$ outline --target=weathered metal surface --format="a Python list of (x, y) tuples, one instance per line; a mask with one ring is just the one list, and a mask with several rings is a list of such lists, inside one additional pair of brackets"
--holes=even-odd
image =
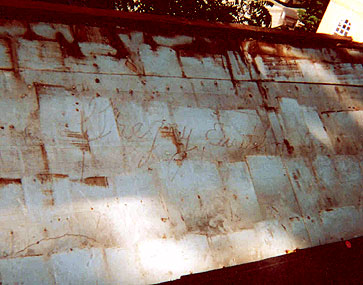
[(176, 31), (158, 33), (158, 24), (150, 24), (146, 31), (136, 25), (112, 26), (71, 24), (69, 18), (53, 22), (2, 20), (0, 30), (0, 268), (1, 283), (142, 283), (153, 283), (177, 278), (183, 275), (262, 259), (283, 254), (288, 251), (355, 237), (363, 234), (362, 189), (363, 83), (362, 50), (355, 46), (325, 46), (275, 42), (239, 37), (225, 39), (222, 34), (212, 35), (202, 25), (196, 33)]

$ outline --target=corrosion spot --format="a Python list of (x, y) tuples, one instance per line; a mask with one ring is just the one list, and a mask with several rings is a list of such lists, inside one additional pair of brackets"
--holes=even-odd
[(288, 140), (284, 139), (283, 141), (286, 147), (289, 154), (292, 154), (294, 152), (294, 148), (291, 144), (290, 146), (290, 142)]
[(237, 195), (233, 194), (234, 201), (235, 200), (237, 200)]
[(103, 37), (107, 39), (109, 44), (116, 50), (116, 54), (113, 56), (118, 59), (130, 57), (130, 52), (121, 39), (117, 30), (113, 27), (109, 26), (106, 26), (100, 29), (101, 34), (102, 32)]
[(108, 181), (107, 177), (99, 176), (101, 177), (91, 177), (85, 178), (82, 180), (80, 181), (83, 183), (91, 186), (108, 187)]
[(54, 206), (55, 205), (55, 201), (54, 198), (52, 198), (50, 199), (44, 202), (46, 203), (44, 203), (47, 207), (47, 205), (50, 206)]
[(1, 187), (11, 184), (21, 184), (21, 179), (5, 178), (0, 178), (0, 187)]
[(161, 221), (165, 223), (168, 219), (169, 218), (161, 218)]
[(265, 101), (262, 106), (261, 104), (262, 109), (263, 108), (268, 112), (277, 112), (277, 108), (276, 107), (267, 105)]
[(56, 37), (57, 42), (58, 40), (63, 57), (71, 57), (69, 56), (76, 58), (83, 58), (85, 57), (82, 52), (78, 44), (79, 43), (74, 40), (73, 42), (68, 42), (67, 38), (66, 40), (63, 34), (59, 32), (57, 32)]
[(14, 125), (10, 125), (9, 128), (10, 129), (14, 129)]
[(53, 194), (53, 190), (51, 189), (46, 189), (42, 191), (43, 193), (43, 194), (51, 196)]
[(4, 130), (4, 126), (1, 126), (0, 129)]
[(158, 46), (158, 45), (153, 38), (149, 33), (144, 33), (144, 43), (150, 46), (151, 49), (154, 53), (157, 50)]
[(52, 180), (52, 175), (50, 174), (37, 174), (36, 176), (38, 180), (39, 180), (41, 184), (43, 184), (47, 182), (51, 182)]
[(161, 137), (166, 138), (170, 138), (172, 142), (175, 146), (176, 148), (176, 152), (174, 156), (174, 162), (175, 160), (179, 166), (181, 164), (183, 160), (187, 158), (187, 152), (186, 148), (182, 142), (181, 141), (181, 132), (179, 132), (175, 126), (165, 126), (161, 128), (160, 129)]
[(95, 80), (96, 83), (100, 83), (100, 81), (97, 77)]
[(41, 151), (41, 153), (44, 164), (44, 168), (46, 172), (49, 172), (49, 163), (47, 155), (47, 152), (45, 147), (44, 144), (42, 144), (40, 145)]

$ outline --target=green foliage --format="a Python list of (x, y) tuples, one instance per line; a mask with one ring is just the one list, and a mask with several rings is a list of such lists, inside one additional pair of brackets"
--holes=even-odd
[(241, 4), (230, 3), (226, 1), (216, 0), (133, 0), (42, 0), (49, 2), (76, 5), (87, 7), (106, 9), (114, 9), (122, 11), (130, 12), (147, 13), (161, 15), (168, 15), (186, 18), (192, 20), (203, 20), (215, 22), (236, 23), (242, 23), (257, 26), (269, 27), (271, 23), (271, 16), (266, 7), (270, 2), (262, 0), (240, 0)]
[(273, 6), (272, 2), (266, 1), (252, 0), (248, 0), (243, 3), (242, 6), (244, 14), (242, 18), (242, 22), (249, 25), (266, 27), (270, 27), (272, 20), (271, 16), (267, 8), (267, 6)]
[(198, 20), (196, 19), (218, 22), (240, 22), (239, 11), (238, 6), (229, 3), (227, 4), (222, 4), (221, 2), (213, 0), (143, 0), (139, 0), (136, 7), (136, 12), (147, 13), (162, 15), (169, 15), (187, 18), (187, 19)]
[(318, 28), (322, 18), (329, 3), (329, 0), (306, 0), (302, 3), (305, 8), (298, 10), (298, 14), (300, 22), (304, 25), (299, 29), (312, 32), (316, 32)]

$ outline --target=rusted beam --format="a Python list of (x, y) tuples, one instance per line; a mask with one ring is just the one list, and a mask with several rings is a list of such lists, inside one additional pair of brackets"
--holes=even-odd
[(212, 23), (204, 21), (191, 21), (187, 19), (174, 17), (165, 15), (156, 15), (126, 12), (111, 10), (99, 9), (35, 1), (28, 1), (16, 0), (12, 1), (0, 0), (0, 18), (39, 20), (46, 20), (55, 22), (70, 23), (93, 23), (104, 24), (108, 23), (126, 25), (135, 29), (152, 30), (157, 29), (159, 33), (163, 31), (169, 34), (180, 30), (184, 33), (199, 33), (216, 34), (219, 38), (232, 35), (240, 37), (244, 37), (268, 40), (276, 42), (297, 43), (301, 45), (312, 44), (318, 46), (337, 45), (341, 44), (348, 45), (352, 42), (352, 38), (333, 35), (319, 34), (306, 32), (286, 31), (264, 28), (232, 23)]

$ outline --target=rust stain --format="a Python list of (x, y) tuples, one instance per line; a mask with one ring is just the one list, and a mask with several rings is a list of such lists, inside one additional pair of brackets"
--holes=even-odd
[(200, 196), (201, 195), (197, 195), (199, 201), (200, 207), (203, 207), (203, 202)]
[(260, 106), (263, 108), (268, 112), (277, 112), (277, 108), (273, 106), (269, 106), (266, 102), (262, 102), (264, 103)]
[(299, 217), (290, 217), (289, 220), (291, 221), (295, 220), (299, 221), (300, 220)]
[(46, 190), (42, 190), (42, 193), (47, 197), (44, 201), (44, 203), (43, 201), (44, 206), (54, 206), (55, 204), (55, 200), (53, 196), (53, 190), (51, 189), (44, 189)]
[(77, 41), (75, 40), (72, 42), (68, 42), (68, 41), (64, 36), (62, 33), (58, 32), (56, 34), (56, 40), (58, 41), (63, 57), (72, 57), (81, 59), (85, 57), (81, 50)]
[(174, 160), (180, 165), (183, 160), (187, 158), (187, 153), (186, 148), (182, 142), (181, 141), (181, 134), (177, 129), (176, 127), (172, 126), (165, 126), (160, 128), (161, 137), (164, 138), (169, 138), (175, 146), (176, 148), (176, 153), (174, 156)]
[(70, 138), (71, 138), (71, 143), (79, 148), (83, 151), (85, 151), (90, 152), (90, 148), (89, 139), (87, 131), (82, 132), (82, 133), (65, 130), (66, 136)]
[(47, 182), (52, 182), (54, 178), (63, 179), (67, 178), (68, 176), (69, 175), (59, 174), (47, 174), (49, 173), (43, 174), (43, 173), (41, 174), (37, 174), (36, 177), (40, 180), (41, 184), (43, 184)]
[(283, 141), (287, 149), (289, 155), (290, 153), (290, 155), (293, 154), (294, 150), (294, 148), (287, 139), (284, 139)]
[(27, 28), (26, 32), (24, 33), (22, 37), (27, 40), (31, 41), (35, 40), (40, 41), (47, 41), (51, 40), (43, 36), (36, 34), (30, 26), (30, 24), (28, 23), (26, 24)]
[(17, 52), (15, 39), (6, 37), (5, 40), (7, 43), (9, 51), (10, 58), (12, 63), (12, 70), (14, 74), (14, 77), (18, 79), (20, 78), (19, 65), (18, 57)]
[(321, 114), (327, 114), (327, 115), (331, 113), (349, 112), (358, 111), (360, 111), (360, 108), (354, 107), (352, 111), (352, 109), (348, 109), (332, 110), (322, 111)]
[(107, 177), (99, 176), (95, 176), (97, 177), (88, 177), (81, 180), (82, 183), (92, 186), (107, 187), (109, 186)]
[(144, 43), (150, 46), (150, 47), (153, 52), (157, 51), (158, 45), (154, 40), (151, 34), (149, 33), (144, 33)]
[(271, 207), (274, 211), (278, 213), (278, 211), (275, 207), (271, 206)]
[(58, 178), (63, 179), (68, 177), (68, 175), (62, 174), (50, 174), (54, 177), (52, 178)]
[(176, 45), (172, 47), (174, 50), (179, 51), (181, 56), (198, 58), (200, 59), (204, 57), (219, 55), (225, 55), (227, 50), (238, 50), (238, 45), (236, 41), (230, 38), (229, 41), (222, 40), (217, 36), (213, 35), (209, 41), (200, 37), (195, 37), (191, 43)]
[[(130, 58), (127, 58), (126, 63), (125, 61), (125, 66), (135, 73), (139, 73), (138, 67), (132, 62)], [(134, 93), (132, 92), (133, 93), (130, 92), (130, 96), (131, 95)], [(131, 91), (133, 90), (129, 90)]]
[[(237, 96), (239, 95), (237, 89), (238, 91), (238, 85), (237, 87), (238, 81), (235, 79), (233, 71), (232, 66), (229, 55), (227, 51), (225, 51), (224, 55), (226, 59), (226, 63), (228, 72), (230, 76), (232, 84), (233, 84), (235, 95)], [(223, 65), (224, 69), (225, 69), (224, 63)]]
[(131, 52), (129, 50), (122, 41), (119, 36), (116, 28), (110, 26), (108, 27), (102, 27), (100, 30), (101, 34), (106, 38), (111, 47), (112, 47), (116, 50), (116, 54), (113, 56), (119, 59), (126, 58), (130, 56), (131, 56)]
[[(261, 51), (260, 47), (257, 41), (255, 40), (252, 41), (250, 41), (250, 42), (247, 49), (248, 54), (251, 55), (252, 59), (252, 62), (249, 61), (246, 57), (241, 47), (241, 51), (240, 55), (242, 59), (246, 66), (250, 66), (251, 63), (257, 75), (260, 75), (261, 73), (256, 62), (256, 58), (257, 56), (262, 54)], [(250, 72), (251, 74), (251, 69)]]
[(0, 178), (0, 187), (3, 187), (10, 184), (22, 184), (21, 179), (5, 178)]
[(42, 185), (43, 184), (47, 182), (52, 182), (52, 175), (50, 174), (37, 174), (36, 176)]
[(40, 144), (42, 158), (44, 163), (44, 168), (45, 172), (49, 172), (49, 163), (46, 150), (44, 144)]

